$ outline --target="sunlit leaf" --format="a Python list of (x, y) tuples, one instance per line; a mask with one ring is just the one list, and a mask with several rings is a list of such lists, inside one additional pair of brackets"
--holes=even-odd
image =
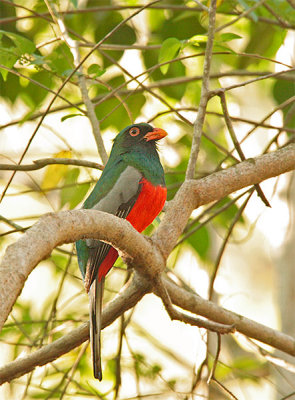
[[(159, 63), (163, 63), (172, 60), (177, 54), (181, 47), (181, 42), (176, 38), (169, 38), (164, 41), (160, 50), (159, 57)], [(164, 65), (160, 67), (162, 73), (165, 74), (167, 73), (169, 67), (169, 63)]]
[(239, 39), (243, 38), (241, 36), (234, 33), (226, 32), (228, 33), (224, 33), (222, 34), (217, 38), (216, 39), (217, 41), (224, 42), (230, 41), (235, 39)]
[[(1, 47), (0, 50), (0, 64), (1, 64), (9, 68), (12, 68), (17, 60), (19, 58), (11, 51), (9, 51), (5, 48)], [(0, 72), (4, 80), (5, 81), (7, 77), (8, 71), (2, 68), (0, 68)]]
[(80, 172), (80, 168), (73, 168), (66, 172), (64, 183), (65, 187), (60, 191), (61, 207), (68, 204), (70, 209), (74, 208), (82, 201), (86, 194), (88, 190), (90, 185), (89, 183), (79, 184), (77, 182)]
[[(45, 173), (41, 184), (41, 188), (43, 189), (47, 189), (55, 187), (62, 179), (65, 175), (68, 169), (68, 165), (61, 165), (58, 164), (54, 165), (50, 165), (46, 167)], [(71, 158), (72, 154), (70, 151), (62, 151), (52, 156), (55, 158)]]
[(78, 116), (86, 116), (83, 114), (79, 113), (75, 113), (73, 114), (68, 114), (64, 116), (61, 118), (61, 122), (63, 122), (68, 119)]
[(206, 257), (210, 247), (210, 236), (208, 230), (205, 226), (203, 226), (188, 238), (187, 241), (202, 259), (206, 259)]
[(75, 8), (79, 7), (78, 6), (78, 0), (70, 0), (71, 3), (74, 7)]
[(106, 72), (106, 70), (102, 68), (97, 64), (94, 64), (90, 65), (87, 71), (89, 75), (90, 75), (94, 78), (96, 78), (102, 75)]
[(30, 40), (25, 37), (15, 33), (2, 30), (0, 30), (1, 33), (6, 36), (13, 41), (14, 45), (15, 43), (17, 53), (20, 55), (27, 53), (31, 54), (35, 51), (36, 47), (34, 43)]

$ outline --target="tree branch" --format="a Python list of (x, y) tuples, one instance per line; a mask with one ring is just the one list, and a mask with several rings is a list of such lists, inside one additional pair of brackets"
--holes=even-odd
[[(0, 385), (5, 382), (8, 382), (31, 371), (37, 366), (41, 366), (53, 361), (64, 354), (70, 351), (89, 339), (89, 321), (77, 328), (72, 330), (61, 338), (37, 350), (31, 354), (18, 358), (12, 362), (0, 368)], [(149, 286), (146, 280), (139, 279), (138, 275), (136, 273), (132, 280), (125, 285), (117, 296), (110, 302), (106, 306), (103, 311), (102, 320), (102, 329), (109, 325), (124, 312), (135, 306), (145, 293), (149, 292)]]
[(209, 93), (210, 71), (211, 62), (215, 28), (216, 6), (216, 0), (211, 0), (209, 11), (209, 23), (208, 36), (205, 53), (203, 72), (203, 77), (200, 102), (196, 119), (193, 126), (193, 137), (190, 156), (186, 173), (186, 179), (190, 179), (194, 178), (194, 174), (199, 150), (202, 131), (206, 113), (206, 109), (209, 98)]
[(153, 237), (153, 239), (161, 249), (165, 259), (170, 254), (183, 230), (192, 211), (196, 208), (200, 206), (222, 198), (235, 191), (289, 171), (295, 169), (295, 144), (292, 143), (287, 146), (274, 152), (270, 153), (254, 158), (249, 159), (225, 170), (219, 171), (199, 180), (187, 180), (181, 187), (174, 198), (169, 204), (169, 206), (159, 227)]
[(179, 237), (182, 232), (193, 209), (199, 206), (224, 197), (235, 191), (289, 171), (295, 168), (295, 144), (291, 143), (284, 148), (241, 163), (222, 171), (217, 172), (197, 181), (189, 180), (184, 183), (171, 203), (158, 229), (150, 242), (136, 231), (129, 222), (109, 214), (93, 210), (78, 210), (47, 214), (43, 217), (16, 242), (8, 247), (0, 267), (0, 330), (7, 317), (29, 274), (38, 263), (49, 255), (54, 248), (60, 244), (74, 242), (81, 238), (91, 238), (105, 240), (131, 257), (131, 264), (144, 274), (152, 278), (164, 270), (165, 264), (163, 257), (166, 259), (176, 244)]
[(84, 160), (79, 160), (64, 158), (45, 158), (43, 159), (34, 160), (32, 164), (23, 165), (15, 164), (0, 164), (0, 170), (4, 170), (25, 171), (30, 171), (37, 170), (43, 168), (48, 165), (71, 165), (87, 167), (102, 170), (104, 169), (104, 166), (98, 163), (93, 162)]
[[(237, 314), (227, 310), (197, 295), (179, 287), (168, 279), (164, 277), (163, 282), (165, 288), (168, 292), (173, 304), (183, 309), (210, 319), (222, 325), (232, 326), (241, 333), (277, 348), (291, 355), (295, 355), (295, 339), (291, 337)], [(87, 322), (78, 328), (74, 329), (59, 339), (24, 357), (21, 357), (0, 368), (0, 384), (10, 381), (31, 371), (36, 367), (49, 363), (80, 345), (89, 338), (89, 323)], [(103, 311), (102, 322), (103, 328), (109, 325), (118, 317), (123, 313), (134, 306), (145, 294), (151, 290), (150, 282), (137, 273), (135, 273), (131, 281), (125, 285), (117, 297), (107, 304)], [(211, 322), (213, 328), (219, 326)]]
[(56, 22), (61, 32), (61, 36), (65, 42), (68, 46), (73, 56), (74, 62), (74, 66), (78, 68), (78, 81), (83, 101), (86, 107), (87, 111), (87, 115), (90, 121), (92, 127), (92, 131), (97, 147), (98, 152), (104, 164), (106, 164), (108, 157), (101, 134), (99, 122), (96, 116), (94, 106), (89, 97), (85, 77), (83, 73), (83, 64), (80, 63), (80, 54), (78, 45), (77, 41), (73, 40), (69, 35), (66, 27), (63, 20), (59, 15), (52, 0), (44, 0), (48, 8), (52, 15), (52, 17)]
[[(105, 240), (121, 250), (140, 274), (141, 290), (137, 293), (137, 288), (131, 291), (135, 304), (150, 288), (145, 277), (150, 282), (165, 269), (165, 259), (173, 248), (182, 232), (193, 209), (201, 205), (223, 197), (234, 191), (295, 169), (295, 143), (281, 149), (256, 158), (248, 160), (222, 171), (213, 174), (197, 181), (188, 179), (178, 192), (152, 240), (148, 240), (134, 229), (129, 222), (112, 215), (92, 210), (83, 210), (67, 211), (46, 215), (16, 242), (8, 247), (0, 267), (0, 327), (2, 327), (31, 270), (59, 244), (73, 242), (81, 238), (90, 238)], [(233, 325), (240, 332), (295, 356), (295, 339), (235, 314), (182, 289), (165, 279), (166, 288), (173, 303), (184, 309), (224, 325)], [(35, 362), (25, 361), (20, 370), (27, 372), (39, 364), (39, 355), (43, 357), (42, 365), (75, 347), (88, 338), (88, 326), (87, 323), (50, 346), (53, 351), (46, 359), (47, 346), (32, 355)], [(126, 310), (114, 300), (114, 307), (118, 307), (111, 320)], [(13, 375), (9, 373), (10, 378), (4, 378), (11, 380)], [(25, 367), (27, 362), (30, 367)], [(5, 366), (1, 371), (6, 371)]]
[[(228, 131), (233, 142), (235, 148), (240, 157), (240, 158), (243, 162), (246, 158), (243, 152), (239, 142), (237, 139), (228, 111), (225, 93), (221, 91), (220, 96), (221, 104), (224, 116), (224, 119), (226, 123), (228, 130)], [(258, 195), (267, 207), (271, 207), (269, 202), (268, 201), (261, 188), (258, 184), (254, 184)]]

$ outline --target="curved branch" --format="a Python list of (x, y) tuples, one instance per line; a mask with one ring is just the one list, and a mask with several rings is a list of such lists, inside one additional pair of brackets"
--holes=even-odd
[[(28, 275), (38, 262), (47, 257), (56, 246), (89, 237), (107, 241), (128, 255), (129, 260), (140, 273), (140, 278), (137, 282), (136, 294), (132, 285), (129, 294), (133, 300), (124, 298), (127, 309), (136, 303), (150, 288), (149, 284), (165, 267), (164, 258), (168, 256), (187, 222), (192, 210), (199, 206), (221, 198), (237, 190), (289, 171), (295, 168), (295, 144), (292, 143), (280, 150), (248, 160), (227, 169), (198, 180), (189, 180), (184, 183), (174, 199), (151, 242), (136, 231), (129, 222), (112, 215), (92, 210), (84, 210), (66, 211), (55, 214), (47, 214), (35, 225), (24, 234), (21, 239), (7, 248), (0, 269), (0, 328), (2, 326), (24, 284)], [(167, 282), (167, 288), (173, 303), (187, 310), (207, 317), (217, 322), (228, 324), (234, 323), (238, 331), (295, 356), (295, 342), (292, 338), (226, 310), (195, 295), (186, 294)], [(88, 325), (86, 324), (50, 345), (46, 346), (29, 356), (29, 361), (15, 360), (22, 365), (10, 379), (33, 369), (41, 361), (43, 365), (75, 347), (88, 338)], [(114, 300), (106, 309), (105, 324), (110, 323), (125, 310), (121, 304), (121, 300)], [(107, 318), (111, 305), (116, 309)], [(52, 349), (45, 358), (48, 346)], [(7, 366), (0, 371), (6, 371)], [(17, 364), (13, 364), (15, 369)]]
[(129, 222), (110, 214), (94, 210), (75, 210), (46, 214), (16, 242), (9, 246), (6, 251), (0, 269), (0, 329), (1, 329), (29, 274), (40, 261), (48, 257), (55, 247), (64, 243), (71, 243), (83, 238), (91, 238), (104, 240), (110, 243), (115, 247), (120, 249), (123, 253), (127, 253), (131, 260), (144, 275), (153, 276), (160, 272), (164, 269), (164, 261), (160, 252), (152, 243), (134, 229)]
[(227, 325), (233, 325), (238, 332), (276, 348), (289, 354), (295, 356), (295, 339), (292, 337), (283, 333), (268, 327), (264, 325), (221, 307), (210, 301), (206, 300), (199, 296), (186, 290), (181, 288), (171, 281), (167, 279), (163, 279), (172, 302), (176, 305), (195, 314), (197, 314), (219, 323)]
[(55, 214), (47, 214), (36, 224), (24, 234), (20, 240), (8, 247), (0, 267), (0, 330), (3, 325), (30, 272), (40, 261), (47, 257), (55, 247), (63, 243), (73, 242), (83, 237), (95, 238), (107, 241), (132, 257), (132, 263), (146, 275), (152, 277), (164, 269), (165, 264), (162, 256), (167, 258), (177, 241), (184, 228), (193, 209), (199, 206), (224, 197), (237, 190), (291, 170), (295, 168), (295, 144), (292, 143), (284, 148), (256, 158), (248, 160), (222, 171), (210, 175), (200, 180), (189, 180), (184, 183), (177, 194), (152, 240), (153, 244), (141, 235), (126, 221), (109, 214), (93, 210), (84, 210), (66, 211)]
[[(0, 368), (0, 385), (3, 383), (8, 382), (33, 370), (35, 367), (44, 365), (51, 362), (80, 345), (84, 342), (89, 339), (89, 323), (87, 322), (58, 339), (50, 344), (46, 345), (32, 353), (23, 357), (20, 357), (4, 366)], [(102, 328), (104, 328), (112, 323), (116, 318), (129, 309), (135, 306), (145, 293), (149, 292), (149, 286), (146, 280), (138, 279), (138, 275), (136, 273), (130, 283), (127, 283), (116, 298), (107, 304), (103, 311), (102, 320)]]
[(276, 151), (257, 157), (249, 159), (224, 170), (211, 174), (206, 177), (199, 180), (188, 180), (183, 184), (170, 204), (166, 213), (157, 231), (153, 236), (153, 240), (159, 245), (165, 258), (170, 254), (183, 230), (192, 211), (196, 208), (200, 206), (222, 198), (242, 188), (262, 182), (262, 181), (279, 175), (295, 169), (295, 144), (291, 143), (285, 147)]
[[(173, 303), (183, 309), (210, 319), (219, 323), (229, 325), (234, 324), (235, 329), (239, 332), (263, 342), (294, 356), (295, 354), (295, 339), (289, 336), (251, 320), (233, 312), (226, 310), (210, 301), (204, 299), (179, 287), (168, 279), (164, 278), (163, 282)], [(5, 382), (8, 382), (31, 371), (36, 367), (41, 366), (53, 361), (59, 357), (80, 345), (89, 338), (89, 323), (84, 324), (68, 333), (61, 338), (24, 357), (21, 357), (0, 368), (0, 385)], [(102, 319), (102, 327), (104, 328), (110, 324), (123, 313), (135, 305), (151, 288), (149, 282), (136, 272), (131, 282), (126, 284), (119, 295), (104, 307)], [(203, 321), (207, 323), (211, 321)]]

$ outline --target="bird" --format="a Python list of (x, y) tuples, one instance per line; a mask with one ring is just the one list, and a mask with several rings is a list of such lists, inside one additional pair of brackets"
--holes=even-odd
[[(167, 132), (163, 129), (153, 127), (147, 123), (136, 123), (126, 127), (115, 137), (109, 158), (98, 181), (89, 196), (85, 201), (82, 208), (103, 211), (125, 219), (140, 233), (152, 223), (161, 211), (166, 201), (167, 193), (163, 168), (157, 150), (157, 141), (167, 136)], [(90, 339), (93, 367), (93, 374), (96, 379), (102, 381), (101, 350), (101, 321), (103, 293), (105, 278), (118, 257), (118, 251), (109, 244), (96, 239), (80, 239), (76, 244), (78, 263), (84, 282), (85, 288), (89, 296)]]

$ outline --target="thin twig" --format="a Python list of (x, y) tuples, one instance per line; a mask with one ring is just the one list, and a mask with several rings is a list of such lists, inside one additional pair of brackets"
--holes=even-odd
[(204, 61), (203, 74), (203, 78), (201, 92), (201, 97), (197, 117), (194, 123), (193, 130), (193, 137), (190, 156), (186, 173), (186, 179), (191, 179), (193, 178), (199, 151), (201, 137), (205, 118), (206, 110), (207, 105), (209, 97), (209, 79), (213, 45), (214, 39), (215, 26), (216, 8), (216, 0), (211, 0), (209, 12), (209, 20), (208, 37), (207, 41)]
[[(141, 5), (112, 5), (110, 6), (103, 6), (91, 7), (83, 9), (79, 9), (65, 10), (61, 12), (62, 15), (81, 14), (99, 12), (104, 12), (124, 10), (131, 10), (138, 9)], [(34, 14), (32, 15), (26, 15), (22, 16), (10, 17), (0, 19), (0, 24), (9, 23), (17, 21), (24, 19), (32, 19), (38, 17), (46, 19), (50, 15), (48, 12), (39, 14), (23, 6), (16, 4), (11, 1), (7, 0), (0, 0), (12, 6), (16, 7), (20, 7)], [(164, 9), (165, 10), (186, 11), (198, 13), (204, 9), (200, 7), (193, 7), (181, 5), (166, 4), (164, 5), (155, 5), (150, 6), (151, 9), (160, 10)], [(274, 25), (281, 26), (281, 24), (276, 20), (260, 16), (257, 16), (258, 22)], [(222, 11), (218, 12), (222, 15), (229, 15), (238, 16), (242, 13), (234, 10), (231, 10), (226, 12)], [(295, 25), (290, 23), (286, 23), (285, 28), (288, 29), (295, 30)], [(295, 8), (294, 4), (294, 0), (287, 0), (290, 5)], [(252, 20), (252, 16), (246, 15), (245, 18)]]
[(154, 279), (154, 287), (153, 289), (158, 296), (162, 299), (163, 303), (168, 314), (172, 320), (178, 320), (191, 325), (196, 326), (200, 328), (204, 328), (216, 333), (223, 334), (231, 333), (235, 332), (235, 325), (226, 325), (207, 320), (202, 319), (185, 314), (174, 308), (167, 290), (165, 286), (162, 281), (161, 276), (159, 276)]
[[(243, 152), (239, 142), (237, 139), (231, 120), (229, 114), (226, 101), (225, 93), (221, 92), (219, 96), (220, 97), (222, 109), (224, 114), (224, 118), (228, 129), (228, 131), (233, 142), (234, 146), (242, 161), (246, 160), (246, 158)], [(254, 185), (258, 195), (267, 207), (271, 207), (269, 202), (268, 201), (261, 188), (257, 183), (256, 185)]]
[[(228, 72), (210, 74), (210, 78), (218, 78), (236, 76), (257, 76), (262, 78), (260, 79), (272, 78), (276, 78), (291, 81), (295, 81), (295, 76), (291, 75), (292, 76), (283, 75), (289, 71), (287, 70), (282, 73), (273, 73), (258, 71), (237, 70), (235, 71), (226, 71)], [(107, 99), (113, 97), (118, 90), (120, 94), (126, 94), (130, 93), (129, 89), (120, 91), (119, 90), (135, 79), (159, 67), (159, 66), (181, 60), (185, 58), (193, 57), (194, 56), (184, 57), (177, 58), (168, 62), (162, 63), (152, 67), (144, 72), (123, 83), (106, 95), (99, 95), (92, 99), (94, 106), (97, 106)], [(162, 80), (151, 83), (144, 87), (149, 89), (162, 87), (173, 86), (203, 79), (201, 75), (191, 77), (181, 77)], [(23, 117), (0, 126), (0, 130), (17, 124), (23, 121)], [(58, 106), (46, 112), (47, 114), (62, 111), (71, 107), (69, 106)], [(46, 111), (42, 111), (34, 114), (28, 117), (26, 121), (31, 121), (43, 116)], [(254, 80), (243, 82), (237, 86), (224, 88), (223, 90), (228, 90), (254, 82), (256, 81)], [(232, 56), (232, 53), (222, 52), (215, 52), (212, 54), (228, 54)], [(82, 105), (81, 101), (72, 104), (76, 107)], [(283, 65), (287, 67), (292, 71), (295, 70), (286, 64)], [(136, 92), (142, 91), (144, 89), (138, 88)], [(203, 53), (196, 54), (193, 56), (203, 55)], [(237, 55), (242, 55), (242, 53), (237, 53)], [(218, 95), (218, 93), (213, 93), (213, 95)], [(253, 57), (256, 55), (248, 55)], [(257, 58), (263, 58), (258, 56), (257, 56)], [(266, 59), (272, 61), (274, 60)]]
[(64, 101), (69, 104), (70, 107), (73, 107), (80, 111), (81, 113), (85, 114), (85, 111), (78, 106), (78, 105), (73, 103), (63, 96), (61, 95), (56, 93), (55, 91), (39, 82), (35, 80), (30, 77), (23, 74), (11, 68), (9, 68), (1, 64), (0, 63), (0, 68), (5, 70), (15, 75), (23, 78), (26, 79), (37, 86), (38, 86), (43, 89), (47, 92), (49, 92), (53, 94), (57, 94), (58, 97)]
[(237, 17), (231, 21), (219, 27), (214, 31), (217, 32), (218, 32), (231, 25), (235, 23), (241, 19), (249, 16), (253, 11), (264, 3), (265, 3), (266, 0), (260, 0), (258, 3), (254, 4), (254, 5), (243, 12)]
[(293, 72), (295, 71), (295, 67), (294, 67), (287, 70), (279, 71), (280, 72), (271, 73), (243, 82), (238, 84), (234, 84), (227, 87), (222, 88), (218, 88), (210, 92), (210, 97), (216, 96), (217, 95), (219, 96), (221, 92), (232, 90), (234, 89), (243, 87), (250, 84), (255, 83), (259, 81), (271, 78), (274, 78), (286, 73)]
[[(133, 13), (128, 17), (123, 20), (118, 24), (107, 34), (94, 46), (94, 48), (89, 51), (80, 62), (62, 83), (55, 94), (47, 107), (45, 111), (42, 115), (24, 150), (20, 158), (18, 163), (20, 164), (24, 158), (32, 142), (50, 109), (59, 94), (72, 77), (90, 56), (93, 52), (99, 48), (101, 44), (105, 42), (108, 39), (118, 30), (125, 24), (143, 10), (160, 1), (161, 0), (155, 0), (141, 7)], [(6, 193), (15, 175), (16, 171), (14, 171), (7, 183), (1, 195), (0, 200), (0, 204)]]
[(253, 193), (253, 189), (252, 188), (249, 194), (236, 214), (229, 228), (226, 236), (219, 251), (216, 261), (214, 271), (212, 276), (210, 280), (209, 291), (209, 297), (208, 295), (209, 300), (211, 300), (213, 295), (214, 284), (223, 254), (226, 246), (235, 226), (245, 209)]
[(87, 86), (85, 77), (83, 73), (83, 66), (80, 62), (80, 54), (77, 41), (74, 40), (69, 36), (68, 31), (63, 21), (55, 7), (54, 1), (50, 0), (44, 0), (48, 8), (52, 15), (52, 17), (56, 22), (59, 27), (61, 34), (61, 36), (65, 42), (68, 46), (73, 56), (74, 62), (74, 66), (78, 68), (78, 80), (82, 98), (87, 110), (87, 114), (91, 124), (92, 128), (92, 132), (97, 146), (98, 152), (104, 164), (106, 164), (108, 158), (103, 141), (101, 134), (100, 127), (98, 120), (96, 116), (94, 106), (89, 98)]
[(98, 163), (84, 160), (79, 160), (64, 158), (46, 158), (42, 159), (34, 160), (32, 164), (21, 164), (23, 165), (15, 164), (0, 164), (0, 170), (26, 171), (31, 171), (40, 169), (45, 167), (49, 165), (71, 165), (87, 167), (102, 170), (104, 169), (104, 166)]
[(219, 334), (217, 334), (217, 347), (216, 354), (215, 356), (213, 365), (207, 381), (207, 384), (210, 384), (210, 381), (215, 377), (215, 373), (219, 357), (221, 349), (221, 335)]
[(214, 377), (210, 380), (213, 382), (227, 393), (232, 400), (240, 400), (228, 389), (219, 381)]

